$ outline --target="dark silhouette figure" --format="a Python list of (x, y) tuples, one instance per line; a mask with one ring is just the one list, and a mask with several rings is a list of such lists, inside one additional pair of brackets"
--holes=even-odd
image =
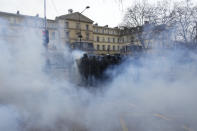
[(79, 64), (78, 62), (78, 67), (81, 75), (82, 77), (82, 82), (87, 86), (94, 86), (99, 82), (105, 81), (109, 79), (110, 77), (105, 72), (108, 68), (112, 68), (121, 63), (121, 57), (120, 55), (116, 55), (110, 56), (112, 55), (89, 56), (86, 54), (84, 54), (82, 58), (81, 57)]

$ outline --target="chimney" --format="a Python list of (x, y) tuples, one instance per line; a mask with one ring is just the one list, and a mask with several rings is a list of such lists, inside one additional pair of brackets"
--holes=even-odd
[(70, 9), (68, 10), (68, 14), (70, 14), (74, 12), (72, 11), (74, 10)]
[(21, 14), (20, 13), (19, 9), (17, 12), (17, 15)]
[(103, 26), (106, 27), (108, 27), (108, 25)]

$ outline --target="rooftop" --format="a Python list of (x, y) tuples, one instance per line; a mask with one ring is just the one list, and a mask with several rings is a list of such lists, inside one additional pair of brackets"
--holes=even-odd
[(82, 14), (78, 12), (73, 12), (75, 13), (65, 14), (67, 15), (62, 15), (58, 17), (55, 18), (60, 19), (64, 19), (77, 21), (81, 20), (79, 21), (90, 23), (91, 23), (95, 22)]

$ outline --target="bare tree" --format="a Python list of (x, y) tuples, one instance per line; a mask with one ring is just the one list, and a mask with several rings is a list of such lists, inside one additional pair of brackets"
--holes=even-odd
[(192, 42), (193, 38), (194, 40), (194, 35), (196, 23), (197, 7), (193, 5), (193, 3), (189, 0), (185, 0), (175, 4), (174, 9), (175, 15), (174, 13), (176, 20), (175, 18), (176, 24), (176, 35), (178, 40), (180, 41), (184, 41), (186, 43)]
[(136, 3), (131, 7), (127, 9), (126, 13), (125, 14), (123, 22), (123, 26), (125, 26), (129, 28), (138, 27), (140, 27), (136, 29), (141, 29), (136, 33), (137, 38), (143, 47), (144, 48), (146, 48), (146, 44), (150, 45), (151, 34), (149, 32), (153, 31), (153, 27), (158, 25), (165, 24), (169, 24), (173, 23), (174, 17), (174, 16), (171, 9), (168, 7), (170, 7), (170, 3), (166, 0), (164, 0), (159, 2), (155, 5), (153, 5), (144, 0), (144, 1)]
[[(147, 37), (151, 39), (149, 31), (150, 32), (154, 30), (154, 28), (163, 25), (169, 29), (171, 30), (170, 33), (173, 38), (172, 40), (180, 41), (185, 43), (189, 43), (194, 42), (195, 39), (197, 42), (197, 5), (194, 5), (191, 0), (183, 0), (179, 2), (173, 3), (171, 3), (166, 0), (162, 0), (157, 3), (158, 4), (152, 5), (150, 4), (146, 1), (135, 3), (132, 7), (128, 8), (125, 14), (123, 22), (123, 26), (125, 26), (129, 28), (138, 27), (143, 27), (138, 31), (136, 36), (137, 36), (139, 41), (144, 48), (145, 48), (145, 42)], [(145, 20), (149, 22), (148, 27), (146, 23), (145, 25)], [(165, 30), (164, 28), (164, 33), (169, 33)], [(158, 36), (154, 36), (155, 39)]]
[(154, 11), (151, 7), (147, 2), (148, 1), (144, 1), (141, 3), (142, 2), (134, 3), (136, 4), (129, 8), (128, 8), (126, 13), (124, 17), (124, 19), (122, 25), (128, 28), (135, 28), (136, 32), (135, 36), (136, 38), (134, 39), (136, 39), (140, 42), (144, 49), (145, 47), (145, 43), (144, 39), (142, 26), (143, 26), (145, 21), (148, 19), (150, 20), (151, 19), (155, 16), (152, 15), (154, 15)]
[(132, 27), (141, 26), (143, 25), (146, 18), (146, 17), (148, 10), (147, 4), (144, 2), (142, 3), (137, 3), (132, 7), (127, 9), (127, 11), (124, 17), (124, 19), (123, 24), (127, 26), (128, 27)]
[(155, 9), (155, 14), (156, 12), (155, 19), (157, 20), (156, 24), (158, 25), (163, 24), (170, 25), (174, 23), (175, 16), (173, 14), (173, 9), (171, 9), (171, 3), (167, 0), (162, 0), (164, 1), (159, 1), (156, 6)]
[(146, 1), (136, 3), (131, 7), (128, 8), (125, 14), (123, 21), (123, 25), (127, 26), (128, 27), (133, 27), (145, 25), (144, 24), (145, 21), (150, 21), (148, 22), (156, 25), (161, 24), (166, 24), (172, 22), (174, 18), (169, 14), (172, 14), (172, 10), (170, 8), (170, 3), (166, 0), (162, 0), (164, 1), (159, 1), (156, 5), (152, 5)]

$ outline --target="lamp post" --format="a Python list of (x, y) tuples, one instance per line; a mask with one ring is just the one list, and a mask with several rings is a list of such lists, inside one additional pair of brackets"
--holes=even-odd
[(49, 36), (49, 31), (47, 29), (47, 24), (46, 9), (46, 0), (44, 0), (44, 25), (42, 33), (43, 37), (42, 35), (43, 39), (43, 45), (45, 49), (45, 59), (46, 57), (45, 66), (45, 70), (44, 68), (45, 72), (49, 72), (50, 66), (50, 60), (48, 56), (48, 50)]
[(47, 29), (47, 24), (46, 11), (46, 0), (44, 0), (44, 28), (42, 34), (43, 32), (43, 44), (46, 50), (47, 50), (49, 41), (49, 33)]
[(82, 40), (81, 28), (80, 21), (81, 23), (80, 17), (81, 15), (85, 10), (90, 8), (90, 6), (86, 6), (86, 8), (82, 11), (79, 13), (79, 31), (80, 29), (79, 34), (78, 36), (80, 40), (80, 49), (81, 47), (81, 38)]
[(196, 26), (196, 36), (195, 41), (196, 39), (195, 43), (197, 47), (197, 21), (195, 22), (196, 24), (195, 28)]
[(46, 22), (46, 0), (44, 0), (44, 29), (46, 30), (47, 29)]

